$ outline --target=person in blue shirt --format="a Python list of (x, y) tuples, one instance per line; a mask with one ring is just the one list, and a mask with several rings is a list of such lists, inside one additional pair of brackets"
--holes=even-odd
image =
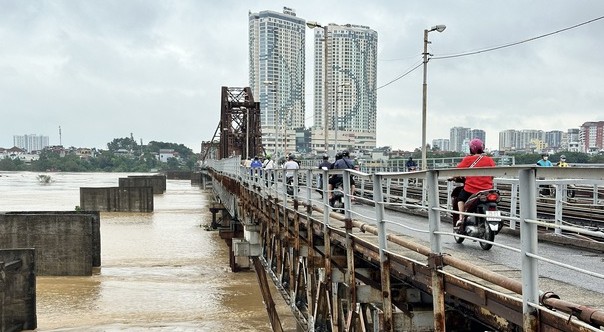
[(250, 171), (252, 176), (257, 175), (255, 176), (260, 177), (262, 174), (262, 163), (256, 155), (250, 165)]
[(551, 167), (553, 166), (552, 162), (548, 160), (548, 154), (544, 153), (542, 155), (542, 159), (541, 159), (535, 163), (539, 166), (546, 167)]
[[(333, 165), (333, 169), (355, 169), (354, 163), (350, 158), (349, 152), (345, 149), (342, 153), (342, 158), (335, 161)], [(343, 180), (341, 175), (333, 175), (329, 180), (329, 197), (331, 201), (333, 195), (333, 191)], [(355, 182), (351, 174), (350, 181), (351, 193), (354, 195), (355, 189)], [(350, 201), (355, 201), (354, 196), (352, 196)]]
[[(542, 155), (542, 159), (538, 160), (536, 164), (539, 166), (544, 167), (553, 167), (553, 166), (552, 162), (548, 160), (548, 154), (544, 153)], [(551, 192), (551, 189), (549, 185), (543, 185), (539, 186), (539, 194), (545, 196), (549, 196)], [(539, 179), (543, 179), (545, 178), (541, 178)]]

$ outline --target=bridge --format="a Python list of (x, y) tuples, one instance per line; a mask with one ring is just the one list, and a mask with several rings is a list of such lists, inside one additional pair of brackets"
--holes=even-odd
[[(232, 270), (251, 269), (256, 271), (273, 330), (282, 331), (282, 325), (274, 299), (281, 297), (291, 310), (299, 328), (305, 331), (492, 331), (601, 331), (604, 324), (604, 272), (601, 216), (603, 208), (604, 168), (546, 168), (514, 166), (478, 169), (441, 169), (408, 173), (368, 173), (351, 170), (326, 171), (305, 167), (296, 173), (293, 195), (286, 194), (283, 170), (261, 174), (241, 166), (240, 157), (207, 161), (203, 174), (211, 179), (216, 201), (211, 211), (222, 216), (213, 223), (232, 250), (231, 265)], [(453, 239), (448, 194), (453, 186), (445, 180), (454, 175), (492, 175), (503, 194), (503, 217), (507, 226), (495, 237), (491, 251), (483, 251), (473, 237), (458, 245)], [(327, 188), (327, 176), (340, 172), (349, 173), (356, 178), (356, 192), (351, 194), (349, 177), (344, 174), (344, 213), (334, 212), (328, 203), (327, 195), (318, 193), (318, 175), (323, 174), (323, 188)], [(565, 193), (571, 184), (588, 194), (572, 199)], [(552, 197), (540, 197), (537, 188), (541, 185), (553, 186)], [(575, 223), (576, 214), (589, 215), (592, 223), (588, 225)], [(279, 294), (271, 294), (269, 280), (276, 284)]]

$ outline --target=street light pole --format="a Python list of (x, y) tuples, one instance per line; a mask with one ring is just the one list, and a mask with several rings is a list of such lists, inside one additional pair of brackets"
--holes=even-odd
[(338, 149), (338, 131), (340, 123), (339, 108), (339, 102), (343, 98), (338, 98), (339, 95), (344, 93), (343, 92), (342, 88), (345, 87), (350, 86), (350, 83), (343, 83), (339, 85), (340, 90), (336, 92), (335, 113), (335, 149), (334, 149), (337, 153)]
[(316, 22), (311, 21), (307, 22), (307, 26), (312, 29), (317, 28), (323, 28), (324, 32), (324, 36), (323, 40), (324, 44), (323, 54), (324, 56), (323, 63), (324, 93), (323, 100), (324, 114), (323, 118), (324, 130), (324, 145), (325, 153), (329, 152), (328, 151), (328, 125), (329, 121), (328, 104), (328, 81), (327, 77), (328, 71), (328, 67), (327, 63), (328, 59), (328, 25), (323, 26)]
[(427, 46), (429, 42), (428, 39), (428, 33), (432, 31), (436, 31), (441, 32), (446, 29), (446, 25), (437, 25), (429, 29), (424, 29), (424, 39), (423, 62), (423, 80), (422, 103), (422, 159), (421, 170), (427, 170), (427, 149), (426, 134), (427, 112), (427, 69), (428, 55)]

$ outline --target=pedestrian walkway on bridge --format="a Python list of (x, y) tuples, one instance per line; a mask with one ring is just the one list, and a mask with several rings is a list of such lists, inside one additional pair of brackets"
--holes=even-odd
[[(538, 242), (538, 225), (562, 231), (576, 231), (576, 226), (567, 226), (559, 220), (552, 222), (537, 218), (537, 177), (570, 179), (594, 185), (597, 211), (599, 189), (604, 180), (599, 169), (584, 170), (538, 169), (531, 167), (514, 167), (462, 170), (435, 170), (426, 172), (366, 174), (347, 170), (356, 176), (358, 198), (364, 205), (351, 205), (348, 179), (345, 175), (345, 214), (331, 213), (326, 194), (321, 201), (315, 192), (318, 170), (299, 170), (293, 196), (288, 196), (281, 181), (283, 174), (276, 170), (276, 183), (268, 186), (248, 172), (240, 170), (237, 158), (212, 162), (209, 166), (215, 180), (220, 180), (223, 185), (214, 187), (218, 197), (244, 225), (267, 222), (282, 233), (273, 234), (267, 227), (259, 236), (273, 235), (262, 240), (262, 255), (270, 263), (275, 260), (295, 266), (297, 262), (314, 263), (308, 260), (313, 251), (325, 261), (318, 270), (321, 282), (316, 285), (303, 285), (310, 290), (326, 284), (338, 289), (346, 284), (347, 294), (335, 294), (330, 304), (329, 318), (317, 316), (316, 308), (321, 306), (320, 297), (311, 291), (306, 301), (291, 301), (293, 309), (301, 310), (305, 322), (316, 327), (321, 322), (337, 330), (342, 326), (355, 326), (359, 324), (364, 302), (355, 296), (351, 282), (359, 287), (366, 285), (381, 291), (380, 304), (373, 307), (382, 327), (394, 327), (400, 312), (411, 311), (417, 317), (420, 303), (424, 312), (426, 304), (430, 304), (430, 323), (436, 331), (453, 322), (449, 310), (466, 311), (460, 315), (468, 318), (469, 311), (482, 325), (503, 330), (537, 330), (538, 326), (573, 331), (595, 328), (603, 323), (604, 305), (602, 298), (604, 274), (601, 255), (573, 248)], [(478, 175), (494, 175), (502, 183), (512, 183), (511, 209), (503, 214), (509, 228), (520, 229), (520, 237), (501, 234), (495, 240), (493, 249), (487, 252), (480, 250), (476, 243), (467, 240), (462, 246), (454, 242), (450, 224), (441, 222), (441, 218), (450, 214), (447, 189), (438, 181), (454, 175)], [(419, 296), (403, 305), (387, 294), (398, 293), (389, 282), (393, 280), (405, 283), (407, 297)], [(289, 242), (280, 243), (280, 251), (273, 250), (275, 235), (293, 236), (294, 246)], [(323, 244), (314, 249), (313, 242), (318, 240), (300, 231), (303, 226), (308, 233), (323, 234)], [(242, 186), (238, 195), (228, 194), (224, 183), (227, 178), (233, 181), (230, 186)], [(373, 264), (380, 276), (376, 281), (366, 276), (367, 264)], [(301, 270), (276, 267), (273, 272), (290, 274), (290, 280)], [(428, 218), (402, 214), (386, 209), (390, 207), (413, 211)], [(348, 302), (347, 316), (338, 315), (338, 301)], [(302, 248), (308, 253), (296, 255), (287, 254), (289, 248), (295, 251)], [(408, 197), (413, 191), (410, 182), (420, 191), (420, 197)], [(592, 229), (582, 230), (585, 235), (603, 235)], [(234, 199), (241, 199), (243, 208), (238, 211)], [(344, 261), (332, 260), (332, 256), (349, 256)], [(293, 288), (290, 293), (294, 300), (301, 296)], [(339, 280), (336, 271), (343, 272), (346, 278)], [(371, 252), (378, 254), (372, 259), (364, 260)], [(345, 248), (345, 253), (337, 254), (337, 247)], [(564, 180), (559, 184), (560, 188), (569, 184)], [(299, 206), (307, 206), (306, 211), (298, 211)], [(310, 271), (309, 280), (315, 277), (314, 271)], [(411, 284), (419, 294), (412, 291)]]

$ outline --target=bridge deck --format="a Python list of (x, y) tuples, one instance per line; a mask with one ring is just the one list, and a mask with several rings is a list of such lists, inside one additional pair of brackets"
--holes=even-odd
[[(438, 190), (428, 193), (430, 210), (425, 207), (407, 208), (410, 214), (383, 209), (387, 201), (378, 196), (376, 201), (368, 200), (366, 205), (348, 205), (345, 217), (332, 212), (327, 225), (322, 225), (324, 201), (316, 194), (304, 195), (315, 191), (304, 187), (294, 200), (286, 195), (282, 184), (267, 189), (260, 181), (246, 180), (248, 172), (237, 173), (229, 180), (218, 174), (219, 184), (242, 200), (242, 204), (228, 203), (241, 209), (244, 226), (259, 227), (261, 253), (269, 264), (264, 267), (274, 272), (291, 298), (292, 308), (305, 311), (314, 327), (332, 326), (328, 330), (372, 322), (387, 330), (401, 322), (397, 314), (413, 312), (406, 320), (421, 316), (422, 307), (428, 304), (434, 315), (429, 321), (438, 331), (440, 322), (444, 325), (450, 309), (461, 310), (462, 316), (504, 331), (517, 331), (519, 327), (530, 332), (539, 329), (574, 331), (601, 330), (594, 326), (603, 322), (604, 304), (604, 267), (601, 254), (570, 246), (563, 246), (547, 241), (534, 242), (535, 247), (527, 250), (526, 244), (537, 240), (537, 220), (526, 203), (535, 177), (530, 171), (505, 168), (500, 174), (513, 172), (522, 178), (520, 191), (521, 213), (520, 225), (527, 234), (521, 239), (516, 232), (503, 231), (495, 237), (495, 246), (487, 252), (469, 238), (461, 245), (454, 241), (451, 224), (444, 221), (444, 208), (438, 206)], [(364, 289), (361, 298), (354, 288), (373, 287), (382, 298), (371, 307), (366, 305), (375, 301)], [(434, 170), (424, 174), (428, 190), (436, 188)], [(378, 189), (374, 193), (379, 196), (383, 183), (380, 174), (373, 177)], [(472, 169), (470, 174), (488, 174), (486, 170)], [(448, 309), (440, 309), (438, 301), (443, 301)], [(587, 325), (593, 315), (595, 325)], [(300, 208), (309, 202), (313, 208)], [(582, 272), (566, 268), (571, 265)], [(366, 316), (368, 311), (378, 315)], [(550, 297), (537, 296), (539, 292)], [(580, 173), (588, 176), (593, 172)]]

